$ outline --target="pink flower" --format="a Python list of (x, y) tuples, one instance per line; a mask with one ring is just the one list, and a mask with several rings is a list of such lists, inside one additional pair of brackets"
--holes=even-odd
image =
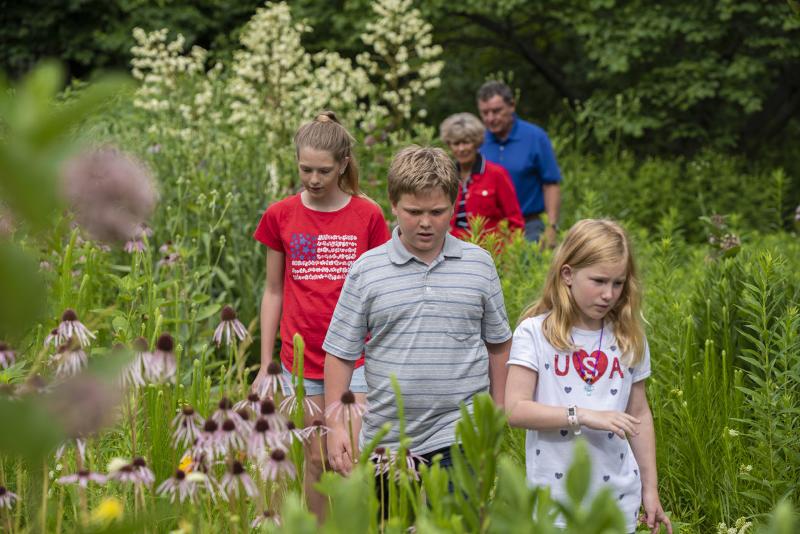
[(146, 248), (145, 243), (141, 240), (137, 239), (127, 241), (124, 245), (123, 250), (129, 254), (145, 252)]
[(270, 427), (280, 432), (286, 430), (287, 426), (287, 422), (284, 416), (277, 412), (273, 400), (267, 399), (261, 402), (260, 411), (260, 415), (269, 422)]
[(214, 458), (225, 454), (226, 450), (220, 439), (219, 430), (219, 425), (212, 419), (207, 419), (204, 424), (200, 434), (195, 443), (193, 449), (193, 459), (205, 455)]
[(267, 510), (265, 510), (257, 515), (251, 523), (251, 529), (257, 529), (261, 527), (265, 522), (269, 523), (270, 522), (274, 523), (277, 526), (281, 526), (281, 521), (279, 516), (277, 513)]
[(72, 337), (69, 341), (59, 346), (58, 351), (54, 356), (52, 356), (50, 361), (56, 365), (56, 376), (60, 378), (64, 378), (78, 374), (87, 365), (88, 361), (87, 355), (73, 339)]
[(251, 498), (257, 498), (259, 494), (258, 488), (241, 463), (237, 461), (233, 461), (230, 465), (230, 469), (225, 474), (221, 482), (222, 488), (230, 495), (235, 497), (239, 496), (240, 489), (243, 489), (245, 494)]
[(260, 410), (260, 400), (259, 396), (255, 393), (251, 392), (246, 399), (240, 401), (233, 405), (233, 409), (237, 411), (237, 412), (243, 409), (247, 409), (254, 414), (258, 414)]
[(263, 455), (259, 467), (263, 479), (274, 481), (283, 476), (295, 479), (296, 471), (294, 466), (287, 456), (285, 451), (279, 448), (273, 450), (268, 456)]
[(177, 366), (176, 359), (173, 353), (174, 345), (174, 341), (171, 335), (164, 333), (158, 339), (156, 343), (156, 350), (146, 358), (143, 359), (144, 373), (145, 378), (152, 382), (159, 383), (170, 382), (174, 383), (177, 371)]
[(60, 337), (58, 333), (58, 328), (54, 328), (46, 337), (44, 341), (44, 346), (46, 347), (50, 346), (57, 347), (60, 343)]
[(292, 421), (288, 421), (287, 425), (287, 429), (283, 433), (283, 437), (289, 446), (294, 441), (304, 443), (307, 439), (306, 435), (303, 429), (298, 429)]
[(257, 386), (256, 392), (261, 399), (270, 398), (275, 398), (279, 390), (284, 397), (293, 394), (293, 388), (290, 380), (283, 376), (281, 365), (275, 361), (271, 361), (268, 366), (266, 378), (260, 382)]
[(159, 485), (156, 491), (160, 495), (170, 494), (170, 502), (174, 503), (177, 496), (178, 502), (183, 502), (188, 499), (193, 502), (196, 495), (197, 488), (195, 482), (188, 478), (185, 472), (181, 469), (177, 469), (173, 477), (169, 478)]
[(225, 305), (221, 312), (221, 321), (215, 330), (213, 337), (214, 342), (219, 346), (224, 339), (226, 345), (230, 345), (232, 334), (241, 341), (249, 337), (247, 330), (243, 324), (238, 319), (236, 313), (231, 306)]
[(340, 401), (336, 401), (326, 408), (326, 418), (333, 419), (337, 419), (343, 423), (347, 423), (355, 418), (360, 418), (366, 411), (366, 406), (356, 401), (355, 394), (349, 390), (342, 394)]
[[(284, 398), (280, 405), (280, 410), (287, 415), (292, 414), (298, 407), (297, 395), (296, 391)], [(318, 414), (322, 414), (322, 411), (319, 406), (307, 397), (303, 397), (303, 406), (306, 415), (312, 416)]]
[(122, 385), (126, 387), (133, 386), (143, 386), (146, 384), (145, 375), (145, 362), (153, 356), (148, 350), (148, 345), (147, 341), (144, 337), (140, 337), (133, 341), (134, 357), (133, 361), (124, 368), (122, 372), (121, 381)]
[(391, 451), (383, 447), (376, 447), (369, 459), (375, 464), (375, 475), (378, 476), (388, 473), (392, 464), (395, 460), (394, 455)]
[(202, 417), (194, 411), (190, 405), (186, 405), (179, 409), (177, 414), (172, 421), (172, 427), (174, 428), (173, 437), (173, 443), (176, 448), (182, 446), (187, 447), (193, 444), (200, 437), (202, 426), (204, 423)]
[(225, 419), (220, 426), (219, 434), (219, 438), (221, 445), (227, 453), (243, 450), (245, 447), (245, 438), (239, 431), (235, 422), (231, 419)]
[(260, 417), (255, 423), (251, 434), (248, 439), (248, 454), (254, 458), (258, 458), (264, 451), (283, 447), (284, 444), (280, 433), (271, 429), (269, 422), (264, 417)]
[(77, 315), (74, 310), (68, 308), (63, 312), (61, 322), (57, 328), (58, 342), (62, 344), (74, 337), (80, 342), (81, 347), (85, 347), (90, 344), (89, 339), (94, 339), (95, 335), (84, 326), (78, 319)]
[(6, 369), (10, 366), (14, 364), (16, 359), (16, 353), (6, 344), (0, 341), (0, 367)]
[(310, 439), (312, 435), (316, 434), (318, 438), (321, 438), (329, 432), (329, 427), (325, 426), (323, 421), (319, 419), (313, 420), (311, 425), (301, 430), (304, 434), (306, 439)]
[(18, 497), (15, 493), (11, 492), (4, 486), (0, 485), (0, 509), (11, 509)]
[(77, 484), (85, 489), (90, 481), (99, 484), (105, 484), (107, 480), (106, 476), (102, 474), (83, 469), (73, 474), (60, 477), (56, 482), (60, 484)]

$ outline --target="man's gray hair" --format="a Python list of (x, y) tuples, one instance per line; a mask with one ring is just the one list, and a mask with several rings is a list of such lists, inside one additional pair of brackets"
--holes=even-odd
[(514, 96), (510, 87), (506, 84), (502, 82), (494, 80), (492, 80), (483, 84), (479, 89), (477, 93), (477, 97), (478, 101), (486, 101), (497, 95), (501, 96), (505, 103), (509, 105), (514, 105)]

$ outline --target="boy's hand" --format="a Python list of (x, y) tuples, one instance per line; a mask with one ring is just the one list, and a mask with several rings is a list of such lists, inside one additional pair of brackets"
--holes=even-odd
[(651, 534), (657, 534), (660, 529), (660, 524), (664, 525), (668, 534), (672, 534), (672, 528), (670, 520), (666, 515), (662, 507), (657, 491), (648, 491), (643, 488), (642, 497), (643, 505), (645, 513), (643, 517), (640, 517), (640, 522), (646, 523), (647, 527), (651, 529)]
[(580, 424), (596, 430), (605, 430), (613, 432), (625, 440), (626, 434), (633, 435), (638, 435), (638, 426), (641, 422), (640, 420), (627, 413), (619, 411), (601, 411), (582, 408), (578, 408), (578, 419)]
[(327, 435), (327, 443), (328, 459), (331, 466), (335, 471), (343, 475), (349, 475), (353, 466), (353, 453), (348, 433), (343, 426), (333, 426), (329, 431)]

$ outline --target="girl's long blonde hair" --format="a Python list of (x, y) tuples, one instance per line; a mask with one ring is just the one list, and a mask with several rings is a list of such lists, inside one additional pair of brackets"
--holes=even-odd
[(567, 265), (576, 270), (607, 262), (617, 263), (624, 262), (626, 266), (626, 277), (620, 297), (615, 306), (607, 314), (605, 318), (611, 325), (623, 358), (627, 365), (635, 365), (642, 360), (645, 349), (645, 337), (641, 319), (641, 289), (628, 236), (619, 224), (611, 220), (584, 219), (578, 222), (570, 229), (564, 241), (560, 246), (550, 267), (541, 297), (524, 311), (520, 320), (547, 313), (542, 326), (544, 336), (551, 345), (559, 350), (573, 349), (570, 332), (578, 317), (578, 309), (570, 290), (561, 276), (562, 267)]
[(316, 150), (329, 152), (337, 163), (341, 162), (348, 157), (348, 162), (344, 172), (339, 176), (338, 184), (341, 190), (352, 195), (361, 195), (359, 184), (359, 170), (353, 151), (354, 139), (346, 129), (338, 120), (334, 112), (330, 111), (323, 111), (317, 115), (313, 121), (304, 124), (299, 128), (294, 137), (294, 142), (297, 158), (301, 149), (307, 147)]

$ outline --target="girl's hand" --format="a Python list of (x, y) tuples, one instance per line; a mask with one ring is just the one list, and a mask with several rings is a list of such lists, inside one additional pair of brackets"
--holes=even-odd
[(638, 427), (640, 420), (627, 413), (619, 411), (601, 411), (584, 408), (578, 408), (577, 414), (580, 424), (596, 430), (605, 430), (613, 432), (625, 440), (626, 434), (635, 435), (639, 435)]
[(262, 364), (250, 388), (250, 392), (257, 393), (260, 397), (264, 386), (264, 382), (267, 378), (267, 366)]
[(646, 523), (647, 527), (651, 529), (651, 534), (657, 534), (660, 529), (660, 524), (664, 525), (668, 534), (672, 534), (672, 528), (670, 520), (666, 515), (662, 507), (657, 491), (649, 491), (643, 490), (642, 496), (644, 511), (644, 517), (640, 517), (640, 522)]

